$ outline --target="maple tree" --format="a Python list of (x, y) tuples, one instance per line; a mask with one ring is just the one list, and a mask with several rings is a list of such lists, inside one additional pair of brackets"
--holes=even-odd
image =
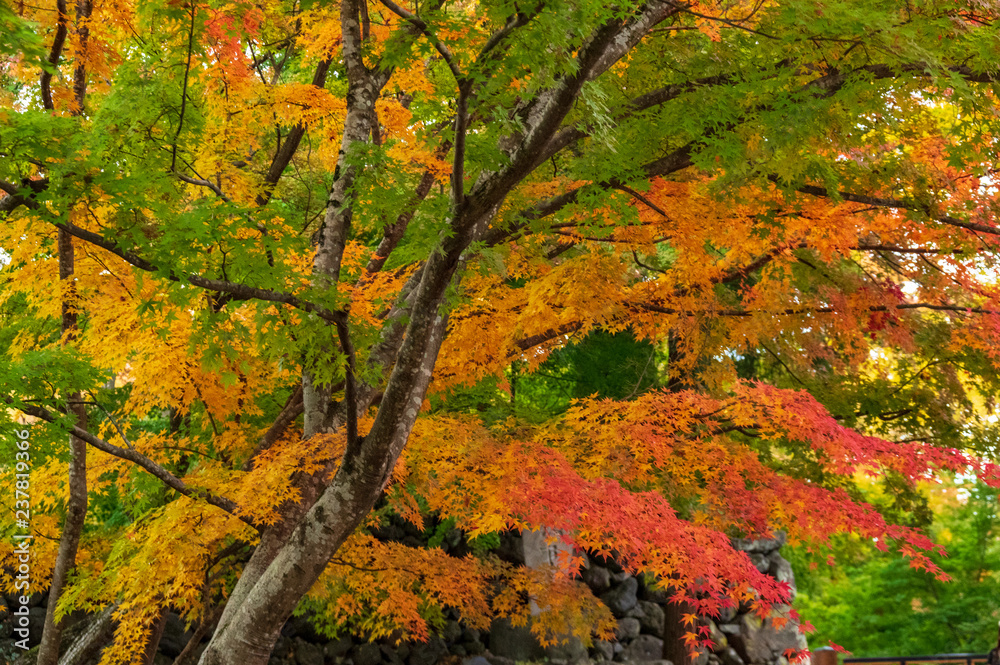
[[(608, 630), (611, 617), (571, 579), (581, 560), (571, 557), (557, 572), (516, 569), (488, 557), (460, 559), (372, 539), (369, 532), (389, 510), (420, 525), (428, 511), (451, 520), (471, 536), (543, 527), (575, 547), (657, 576), (700, 615), (744, 601), (762, 613), (788, 600), (787, 588), (760, 574), (728, 539), (786, 531), (791, 541), (821, 547), (833, 533), (858, 533), (937, 575), (933, 543), (916, 529), (892, 525), (847, 490), (857, 472), (909, 484), (945, 468), (996, 479), (994, 466), (934, 439), (960, 406), (972, 421), (989, 413), (1000, 351), (994, 183), (996, 8), (989, 2), (586, 2), (214, 2), (4, 2), (0, 105), (3, 386), (6, 425), (33, 422), (32, 517), (35, 585), (52, 590), (40, 662), (57, 662), (60, 618), (72, 609), (113, 611), (119, 626), (102, 662), (132, 662), (143, 655), (167, 607), (213, 633), (200, 663), (263, 663), (295, 607), (319, 607), (333, 627), (349, 624), (371, 636), (426, 637), (430, 607), (452, 606), (473, 626), (499, 615), (527, 621), (529, 595), (543, 610), (532, 625), (544, 639)], [(652, 350), (634, 388), (604, 399), (582, 395), (537, 417), (490, 417), (460, 405), (470, 393), (513, 403), (550, 356), (600, 334), (630, 335)], [(692, 630), (684, 638), (695, 649), (708, 639)]]

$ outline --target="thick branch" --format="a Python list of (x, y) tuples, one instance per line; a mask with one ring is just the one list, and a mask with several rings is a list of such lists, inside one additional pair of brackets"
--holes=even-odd
[(261, 438), (252, 454), (243, 465), (243, 471), (249, 471), (253, 468), (255, 459), (264, 451), (271, 447), (284, 433), (291, 424), (303, 411), (303, 390), (301, 382), (296, 388), (273, 423)]
[[(306, 130), (305, 124), (300, 122), (289, 133), (273, 157), (264, 179), (263, 190), (257, 195), (255, 202), (258, 207), (264, 207), (269, 201), (273, 194), (274, 189), (298, 148)], [(329, 68), (332, 62), (330, 59), (325, 59), (317, 65), (312, 82), (316, 88), (324, 88)]]
[(68, 20), (66, 0), (57, 0), (56, 6), (57, 14), (57, 25), (53, 43), (47, 61), (49, 68), (44, 69), (40, 78), (41, 95), (43, 103), (43, 107), (47, 110), (54, 110), (54, 105), (51, 93), (51, 81), (53, 73), (57, 67), (61, 56), (67, 34), (67, 24)]
[[(734, 309), (712, 310), (684, 310), (665, 307), (649, 303), (638, 303), (636, 306), (644, 310), (666, 314), (679, 314), (685, 316), (709, 315), (733, 317), (749, 317), (757, 315), (786, 316), (809, 314), (829, 314), (842, 311), (832, 307), (796, 308), (788, 308), (776, 310), (738, 310)], [(962, 313), (989, 314), (993, 315), (1000, 314), (1000, 311), (979, 307), (964, 307), (959, 305), (949, 304), (940, 305), (929, 303), (903, 303), (892, 306), (872, 306), (860, 308), (860, 311), (877, 312), (883, 312), (909, 310), (926, 310)]]
[(797, 191), (817, 197), (838, 199), (875, 207), (914, 211), (926, 214), (940, 223), (992, 235), (1000, 235), (1000, 227), (990, 226), (974, 222), (968, 222), (949, 216), (934, 217), (928, 207), (899, 199), (863, 195), (845, 191), (840, 191), (832, 193), (826, 188), (810, 185), (804, 185), (797, 188)]

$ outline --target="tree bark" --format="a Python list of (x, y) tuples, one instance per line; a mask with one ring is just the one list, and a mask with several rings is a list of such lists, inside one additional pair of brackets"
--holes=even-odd
[(165, 607), (154, 625), (150, 635), (141, 661), (141, 665), (152, 665), (154, 659), (165, 628), (169, 612)]
[[(75, 564), (75, 559), (87, 512), (86, 443), (71, 433), (69, 437), (70, 459), (68, 475), (69, 481), (69, 498), (67, 506), (67, 513), (60, 540), (60, 544), (49, 593), (43, 632), (37, 661), (38, 665), (56, 665), (59, 654), (62, 621), (57, 621), (55, 617), (57, 606), (65, 585), (68, 573)], [(62, 307), (62, 329), (65, 343), (71, 341), (77, 329), (77, 318), (73, 286), (74, 256), (72, 238), (66, 231), (58, 230), (58, 243), (60, 279), (63, 283), (64, 293)], [(76, 427), (87, 430), (87, 417), (81, 393), (77, 392), (70, 396), (67, 411), (74, 415)]]
[[(683, 640), (684, 634), (688, 631), (683, 622), (683, 614), (693, 613), (693, 609), (687, 602), (679, 603), (670, 602), (665, 605), (663, 659), (669, 661), (675, 665), (691, 665), (693, 661), (686, 645)], [(689, 630), (696, 630), (695, 626)]]
[(84, 631), (72, 644), (58, 661), (58, 665), (84, 665), (92, 660), (101, 648), (109, 642), (112, 637), (114, 628), (113, 614), (118, 609), (118, 603), (113, 603), (107, 607), (95, 617)]

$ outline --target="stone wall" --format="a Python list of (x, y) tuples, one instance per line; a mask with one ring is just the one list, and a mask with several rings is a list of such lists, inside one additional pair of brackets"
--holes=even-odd
[[(541, 661), (575, 663), (590, 661), (649, 663), (662, 660), (667, 594), (647, 584), (646, 577), (627, 574), (613, 561), (590, 560), (582, 572), (583, 581), (608, 606), (619, 622), (615, 640), (598, 642), (588, 650), (576, 640), (555, 649), (542, 649), (526, 629), (515, 627), (504, 621), (496, 621), (487, 633), (463, 626), (454, 614), (447, 614), (443, 632), (426, 642), (394, 644), (387, 641), (372, 643), (349, 635), (333, 641), (318, 634), (305, 618), (293, 618), (285, 625), (270, 661), (273, 665), (499, 665), (512, 665), (516, 662)], [(704, 654), (695, 665), (787, 665), (784, 650), (805, 648), (805, 640), (794, 620), (778, 631), (769, 621), (763, 622), (744, 608), (725, 610), (720, 618), (707, 624), (716, 645), (712, 652)], [(746, 552), (758, 569), (794, 586), (794, 579), (790, 565), (778, 552), (784, 540), (741, 541), (735, 544)], [(169, 616), (155, 665), (171, 665), (192, 635), (176, 615)], [(0, 614), (0, 662), (12, 662), (10, 614), (4, 609)], [(44, 618), (45, 597), (39, 594), (32, 598), (32, 646), (38, 643)], [(501, 554), (507, 558), (524, 557), (519, 537), (508, 535), (501, 547)], [(463, 549), (456, 538), (444, 547)]]
[[(647, 585), (646, 575), (630, 576), (613, 562), (590, 561), (581, 576), (591, 589), (611, 610), (619, 622), (615, 640), (610, 642), (598, 641), (589, 652), (590, 659), (596, 661), (638, 662), (662, 659), (667, 598), (665, 592)], [(695, 665), (787, 665), (785, 649), (805, 649), (806, 641), (796, 621), (790, 620), (779, 630), (769, 620), (763, 621), (744, 607), (724, 610), (718, 619), (706, 621), (715, 645), (712, 651), (701, 656)], [(747, 553), (758, 570), (791, 585), (794, 593), (794, 577), (790, 564), (779, 554), (784, 538), (770, 540), (738, 541), (733, 544)], [(787, 617), (787, 608), (780, 608), (779, 616)]]

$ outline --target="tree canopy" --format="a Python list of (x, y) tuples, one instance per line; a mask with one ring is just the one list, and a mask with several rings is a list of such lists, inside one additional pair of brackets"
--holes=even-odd
[[(547, 529), (573, 547), (648, 572), (703, 616), (743, 602), (763, 613), (788, 600), (787, 588), (759, 573), (729, 539), (786, 532), (790, 541), (820, 551), (835, 534), (853, 533), (941, 578), (935, 544), (912, 524), (895, 524), (854, 490), (858, 473), (879, 479), (903, 503), (915, 482), (946, 470), (997, 482), (989, 439), (971, 435), (990, 427), (1000, 354), (995, 168), (997, 9), (993, 2), (871, 0), (600, 3), (583, 0), (286, 1), (0, 2), (0, 246), (6, 252), (0, 278), (0, 384), (7, 432), (31, 423), (30, 518), (35, 588), (52, 587), (39, 663), (55, 663), (61, 616), (71, 610), (113, 608), (119, 625), (103, 663), (129, 662), (142, 653), (157, 618), (169, 606), (193, 623), (218, 624), (200, 663), (264, 664), (284, 621), (304, 602), (367, 634), (423, 638), (436, 608), (452, 606), (473, 626), (503, 615), (526, 621), (529, 595), (545, 610), (532, 625), (544, 637), (607, 631), (611, 620), (572, 578), (576, 557), (554, 575), (510, 567), (487, 555), (462, 558), (375, 540), (370, 534), (390, 512), (420, 525), (431, 512), (477, 539), (512, 529)], [(13, 455), (0, 460), (5, 496), (15, 497)]]

